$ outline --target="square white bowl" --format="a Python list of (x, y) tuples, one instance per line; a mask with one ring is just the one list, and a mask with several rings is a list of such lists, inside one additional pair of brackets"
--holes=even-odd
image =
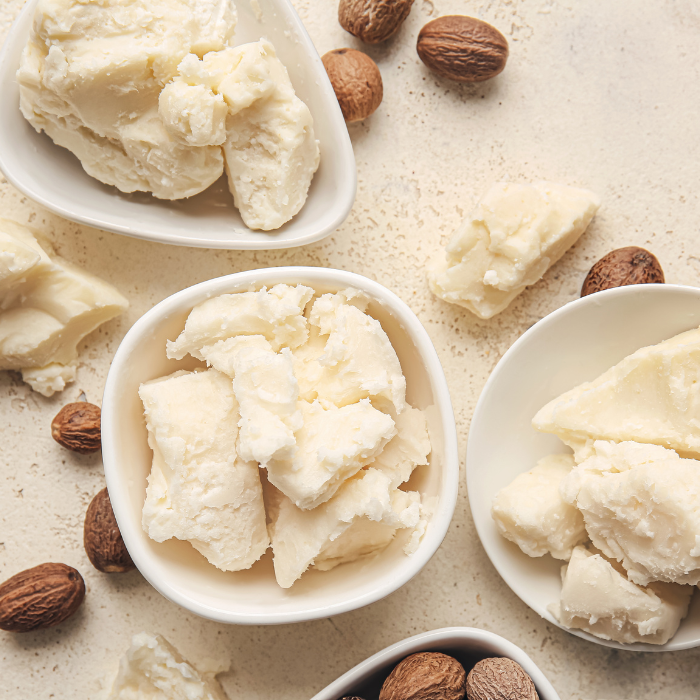
[(673, 285), (654, 284), (628, 286), (599, 292), (569, 303), (538, 322), (521, 336), (499, 361), (482, 391), (470, 427), (466, 461), (467, 486), (472, 515), (481, 541), (491, 561), (504, 580), (519, 597), (544, 619), (577, 636), (605, 646), (634, 651), (671, 651), (700, 646), (700, 601), (696, 593), (689, 612), (675, 636), (664, 645), (624, 644), (598, 638), (580, 630), (569, 630), (558, 623), (546, 607), (559, 599), (561, 588), (560, 569), (564, 562), (549, 557), (531, 558), (499, 534), (490, 513), (493, 497), (519, 474), (533, 468), (538, 460), (547, 455), (571, 451), (555, 436), (538, 432), (531, 425), (532, 418), (546, 403), (583, 382), (592, 380), (639, 348), (657, 343), (700, 325), (700, 289)]
[[(371, 604), (398, 589), (420, 571), (442, 543), (453, 514), (458, 489), (459, 463), (455, 422), (444, 373), (428, 335), (416, 316), (399, 298), (383, 286), (357, 274), (324, 268), (288, 267), (242, 272), (204, 282), (174, 294), (154, 307), (131, 328), (118, 349), (108, 374), (102, 408), (102, 453), (107, 484), (114, 512), (129, 553), (141, 573), (163, 596), (201, 616), (221, 622), (244, 624), (279, 624), (327, 617)], [(165, 358), (166, 340), (177, 338), (192, 307), (214, 296), (284, 283), (305, 284), (322, 293), (354, 287), (363, 291), (372, 299), (368, 312), (381, 323), (398, 354), (407, 382), (407, 402), (426, 412), (432, 449), (429, 466), (418, 467), (407, 486), (420, 492), (425, 498), (438, 497), (439, 503), (416, 552), (408, 557), (402, 552), (408, 533), (400, 533), (387, 549), (376, 555), (325, 572), (310, 570), (287, 591), (275, 582), (270, 550), (248, 571), (223, 573), (212, 565), (188, 543), (174, 539), (160, 544), (150, 539), (141, 527), (141, 514), (152, 460), (138, 387), (142, 382), (203, 364), (191, 359), (177, 361)]]
[(126, 194), (89, 176), (72, 153), (54, 144), (46, 134), (39, 134), (23, 117), (19, 108), (19, 88), (15, 76), (23, 49), (28, 37), (37, 0), (29, 0), (9, 32), (0, 56), (0, 168), (9, 182), (30, 198), (60, 216), (79, 223), (141, 239), (183, 246), (228, 249), (276, 249), (306, 245), (326, 237), (345, 220), (354, 202), (356, 187), (355, 161), (347, 129), (334, 92), (320, 58), (290, 0), (256, 0), (260, 16), (249, 0), (236, 1), (238, 16), (235, 38), (236, 45), (267, 38), (274, 44), (278, 56), (287, 68), (297, 94), (308, 106), (313, 116), (316, 137), (320, 142), (321, 155), (320, 166), (313, 179), (306, 204), (293, 219), (276, 232), (253, 231), (246, 227), (233, 203), (224, 176), (202, 193), (188, 199), (169, 201), (156, 199), (147, 193)]
[(527, 654), (514, 644), (494, 633), (474, 628), (454, 627), (435, 630), (419, 634), (390, 646), (374, 655), (353, 668), (312, 698), (312, 700), (338, 700), (344, 696), (356, 695), (366, 700), (377, 700), (382, 684), (398, 662), (407, 656), (419, 652), (440, 652), (454, 657), (463, 665), (467, 673), (480, 659), (494, 657), (507, 657), (518, 663), (532, 679), (536, 687), (540, 700), (559, 700), (559, 696), (544, 675)]

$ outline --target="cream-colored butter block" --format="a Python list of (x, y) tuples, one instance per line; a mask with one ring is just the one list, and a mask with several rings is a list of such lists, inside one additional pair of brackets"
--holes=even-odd
[(438, 261), (428, 275), (431, 291), (443, 300), (463, 306), (480, 318), (488, 319), (503, 311), (527, 286), (536, 283), (544, 274), (578, 239), (585, 231), (600, 205), (600, 199), (592, 191), (546, 182), (519, 184), (498, 182), (491, 187), (453, 236), (446, 249), (444, 258)]
[(149, 477), (143, 513), (143, 526), (149, 537), (159, 542), (175, 537), (189, 542), (213, 564), (220, 569), (234, 571), (248, 568), (260, 558), (269, 545), (262, 491), (257, 464), (245, 461), (238, 457), (236, 448), (239, 414), (231, 379), (214, 369), (193, 373), (181, 372), (140, 385), (139, 393), (144, 405), (149, 442), (154, 454), (153, 467)]
[(574, 506), (563, 500), (560, 491), (560, 484), (570, 473), (575, 464), (571, 454), (556, 454), (541, 459), (533, 469), (517, 476), (509, 485), (499, 491), (492, 504), (492, 516), (501, 535), (518, 545), (523, 552), (532, 557), (540, 557), (548, 553), (557, 559), (568, 560), (574, 547), (588, 540), (582, 515)]
[(246, 292), (217, 296), (196, 306), (188, 317), (184, 329), (175, 341), (167, 341), (167, 354), (168, 358), (181, 359), (189, 353), (198, 359), (204, 359), (201, 348), (240, 335), (261, 335), (268, 340), (275, 352), (285, 346), (293, 349), (303, 344), (308, 338), (307, 320), (302, 313), (315, 292), (311, 288), (300, 285), (293, 286), (278, 284), (268, 290), (264, 288), (257, 292)]
[(315, 508), (331, 498), (345, 480), (350, 478), (377, 456), (386, 444), (396, 433), (395, 424), (390, 416), (375, 409), (367, 399), (339, 408), (332, 405), (325, 409), (318, 401), (311, 403), (299, 402), (303, 418), (303, 427), (295, 433), (296, 451), (291, 459), (270, 461), (267, 465), (268, 479), (298, 507), (304, 509)]
[(351, 303), (347, 303), (347, 294), (343, 292), (336, 295), (327, 294), (316, 300), (312, 307), (309, 319), (311, 327), (317, 329), (311, 336), (309, 347), (295, 352), (295, 373), (299, 382), (301, 396), (308, 401), (317, 399), (324, 405), (332, 404), (340, 407), (354, 403), (364, 398), (381, 399), (391, 404), (396, 413), (401, 413), (405, 406), (406, 383), (397, 354), (381, 324)]
[(77, 366), (73, 363), (65, 365), (57, 363), (52, 363), (40, 368), (23, 368), (21, 371), (23, 381), (31, 386), (33, 390), (47, 397), (51, 396), (55, 393), (63, 391), (68, 383), (75, 381)]
[(281, 496), (271, 527), (275, 574), (280, 587), (289, 588), (317, 560), (320, 569), (327, 570), (335, 566), (378, 551), (389, 543), (397, 529), (418, 527), (421, 522), (420, 495), (415, 492), (405, 492), (392, 488), (389, 475), (369, 468), (344, 483), (335, 496), (325, 503), (311, 510), (297, 508), (287, 497)]
[(622, 563), (630, 580), (641, 585), (656, 581), (696, 584), (700, 582), (700, 461), (680, 458), (677, 453), (659, 446), (629, 442), (615, 443), (595, 441), (592, 456), (583, 462), (562, 482), (562, 497), (581, 511), (591, 542), (606, 555)]
[(565, 627), (584, 630), (598, 637), (624, 643), (644, 642), (651, 644), (665, 644), (675, 633), (686, 614), (693, 588), (689, 586), (665, 583), (652, 584), (646, 588), (636, 585), (625, 578), (623, 570), (617, 569), (601, 555), (588, 551), (585, 547), (579, 546), (574, 549), (569, 563), (562, 568), (563, 585), (560, 601), (550, 606), (550, 611)]
[(6, 219), (0, 219), (0, 294), (2, 298), (0, 302), (0, 308), (4, 308), (7, 304), (7, 292), (12, 286), (16, 285), (39, 263), (50, 264), (50, 260), (29, 230), (17, 223)]
[(112, 684), (107, 700), (228, 700), (219, 684), (213, 676), (201, 673), (191, 664), (163, 637), (142, 632), (133, 636), (131, 645), (121, 660), (117, 675)]
[(700, 423), (697, 418), (700, 413), (700, 329), (693, 329), (655, 345), (642, 348), (626, 358), (591, 382), (586, 382), (554, 399), (540, 410), (533, 420), (533, 426), (538, 430), (556, 435), (575, 450), (578, 462), (592, 454), (591, 448), (593, 440), (628, 441), (659, 444), (675, 450), (687, 457), (700, 457)]

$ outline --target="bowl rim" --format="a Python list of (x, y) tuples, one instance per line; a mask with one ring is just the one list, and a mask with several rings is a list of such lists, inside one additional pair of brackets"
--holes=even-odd
[[(472, 416), (465, 453), (465, 475), (470, 511), (474, 513), (476, 493), (472, 494), (471, 483), (474, 472), (478, 468), (475, 464), (476, 460), (473, 454), (473, 437), (479, 428), (479, 418), (488, 393), (503, 369), (527, 342), (534, 335), (556, 323), (564, 316), (570, 314), (587, 305), (599, 305), (607, 300), (615, 297), (651, 294), (655, 293), (670, 294), (684, 293), (700, 299), (700, 288), (687, 285), (659, 283), (628, 285), (599, 291), (570, 301), (546, 315), (526, 330), (506, 351), (491, 372), (480, 394)], [(483, 521), (472, 518), (483, 548), (492, 564), (502, 579), (518, 598), (547, 622), (572, 635), (599, 645), (624, 651), (661, 652), (677, 651), (700, 646), (700, 633), (695, 641), (673, 644), (673, 638), (663, 645), (655, 645), (643, 642), (624, 644), (611, 640), (602, 639), (582, 630), (570, 629), (562, 625), (551, 615), (546, 616), (532, 606), (511, 583), (510, 577), (505, 574), (503, 568), (497, 558), (492, 557), (491, 549), (487, 546)]]
[(314, 696), (311, 700), (334, 700), (351, 691), (353, 687), (363, 682), (382, 667), (391, 663), (396, 663), (410, 654), (418, 652), (428, 643), (466, 643), (473, 642), (497, 650), (498, 655), (509, 658), (519, 663), (532, 679), (536, 686), (541, 700), (560, 700), (559, 696), (552, 685), (532, 659), (518, 646), (496, 633), (477, 628), (456, 626), (441, 628), (417, 634), (389, 646), (356, 665)]
[[(331, 84), (319, 55), (302, 21), (290, 0), (272, 0), (283, 6), (287, 20), (294, 26), (304, 50), (318, 70), (322, 90), (329, 99), (326, 106), (335, 116), (334, 121), (343, 127), (335, 130), (333, 159), (337, 160), (338, 156), (345, 163), (343, 185), (344, 197), (339, 197), (336, 213), (318, 230), (299, 237), (286, 239), (273, 237), (275, 232), (255, 231), (242, 224), (241, 231), (256, 235), (256, 239), (243, 241), (235, 239), (199, 238), (184, 235), (173, 239), (165, 232), (153, 230), (145, 231), (129, 223), (130, 219), (126, 215), (102, 216), (80, 212), (63, 205), (61, 196), (52, 197), (39, 187), (23, 172), (18, 174), (7, 163), (3, 147), (4, 136), (0, 135), (0, 171), (11, 185), (35, 202), (57, 215), (76, 223), (133, 238), (170, 245), (211, 249), (238, 250), (269, 250), (295, 248), (318, 242), (333, 233), (348, 217), (355, 201), (357, 189), (357, 172), (354, 153), (348, 130)], [(18, 67), (11, 64), (11, 53), (16, 35), (27, 21), (27, 17), (33, 13), (39, 0), (28, 0), (11, 25), (0, 48), (0, 85), (5, 75), (14, 74)], [(63, 148), (53, 143), (56, 149)]]
[[(410, 307), (388, 288), (359, 274), (330, 268), (303, 266), (291, 266), (249, 270), (204, 281), (177, 292), (158, 303), (137, 320), (120, 343), (109, 369), (102, 401), (102, 452), (105, 476), (115, 516), (132, 559), (141, 573), (158, 592), (171, 601), (205, 618), (220, 622), (240, 624), (281, 624), (306, 621), (343, 613), (371, 604), (396, 591), (421, 571), (439, 548), (449, 528), (457, 501), (460, 464), (456, 426), (446, 379), (436, 351), (425, 329)], [(304, 284), (294, 279), (303, 277), (319, 284), (330, 284), (339, 288), (354, 287), (362, 290), (388, 309), (410, 336), (430, 378), (434, 395), (434, 403), (445, 417), (441, 426), (444, 441), (441, 485), (439, 495), (440, 506), (430, 517), (430, 525), (417, 550), (409, 558), (410, 564), (400, 576), (362, 595), (334, 603), (299, 611), (264, 613), (250, 613), (226, 611), (192, 600), (167, 582), (152, 575), (148, 556), (134, 534), (136, 527), (126, 512), (126, 506), (116, 488), (121, 478), (115, 456), (118, 451), (115, 443), (113, 427), (118, 418), (117, 386), (126, 361), (147, 335), (153, 323), (180, 309), (185, 301), (191, 308), (206, 299), (217, 295), (244, 290), (246, 285), (260, 286), (280, 283)]]

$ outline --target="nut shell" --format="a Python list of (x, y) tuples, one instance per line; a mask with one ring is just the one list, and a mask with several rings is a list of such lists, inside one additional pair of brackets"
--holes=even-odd
[(95, 568), (104, 573), (121, 573), (133, 570), (135, 566), (124, 543), (112, 508), (107, 489), (105, 488), (94, 497), (87, 510), (84, 525), (84, 546), (88, 557)]
[(88, 454), (98, 451), (101, 446), (101, 412), (99, 406), (86, 402), (77, 402), (68, 404), (62, 408), (52, 421), (51, 428), (52, 437), (63, 447), (81, 454)]
[(664, 283), (665, 279), (663, 271), (657, 258), (650, 252), (642, 248), (632, 246), (615, 250), (605, 256), (593, 265), (584, 281), (581, 292), (582, 297), (603, 290), (618, 287), (637, 284)]
[(331, 51), (325, 54), (322, 59), (324, 65), (346, 121), (351, 122), (363, 120), (372, 114), (379, 106), (383, 97), (383, 85), (381, 75), (375, 62), (368, 55), (353, 49), (343, 48)]
[(85, 585), (82, 577), (76, 569), (61, 563), (45, 563), (14, 575), (0, 586), (0, 629), (13, 632), (27, 632), (54, 626), (62, 622), (74, 614), (80, 606), (85, 596)]
[(461, 700), (465, 697), (466, 679), (466, 672), (457, 660), (445, 654), (433, 652), (420, 652), (407, 657), (396, 666), (383, 685), (378, 700)]
[(451, 15), (438, 18), (426, 24), (420, 31), (417, 42), (417, 52), (424, 64), (431, 70), (439, 75), (460, 82), (480, 82), (498, 75), (505, 67), (509, 52), (507, 40), (496, 28), (480, 20), (471, 17), (456, 15)]
[(338, 12), (339, 22), (344, 29), (368, 44), (376, 44), (384, 41), (393, 35), (408, 16), (414, 0), (340, 0)]
[(535, 685), (530, 677), (519, 664), (508, 658), (488, 658), (480, 661), (473, 667), (468, 676), (466, 686), (468, 700), (539, 700)]

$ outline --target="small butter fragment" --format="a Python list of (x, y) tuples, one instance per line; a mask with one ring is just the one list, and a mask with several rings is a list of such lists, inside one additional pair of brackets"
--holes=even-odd
[(500, 182), (493, 185), (456, 232), (447, 246), (445, 259), (438, 262), (428, 275), (431, 290), (443, 300), (463, 306), (480, 318), (488, 319), (503, 311), (527, 286), (536, 283), (543, 275), (583, 234), (600, 205), (599, 199), (592, 191), (545, 182), (518, 184)]
[(592, 454), (593, 440), (628, 441), (658, 444), (676, 450), (684, 456), (700, 458), (700, 423), (696, 418), (700, 413), (700, 329), (693, 329), (657, 344), (642, 348), (627, 357), (593, 381), (584, 383), (556, 398), (541, 409), (533, 420), (533, 426), (542, 432), (553, 433), (575, 450), (577, 462)]
[(106, 700), (227, 700), (226, 696), (215, 678), (199, 672), (194, 666), (184, 659), (174, 647), (160, 635), (154, 635), (143, 632), (133, 636), (131, 645), (120, 662), (119, 670)]
[(513, 482), (499, 491), (492, 504), (492, 516), (501, 535), (518, 545), (522, 551), (532, 557), (541, 557), (549, 552), (556, 559), (568, 560), (574, 547), (588, 540), (584, 526), (583, 517), (576, 508), (563, 500), (560, 494), (560, 485), (563, 479), (568, 476), (575, 464), (572, 454), (559, 454), (542, 458), (533, 469), (516, 477)]
[(390, 416), (375, 409), (367, 399), (339, 408), (332, 405), (325, 409), (318, 401), (312, 403), (300, 402), (304, 425), (296, 434), (296, 452), (290, 460), (272, 460), (267, 464), (268, 480), (298, 507), (304, 509), (315, 508), (333, 496), (343, 482), (354, 475), (380, 453), (385, 444), (396, 434), (395, 424)]
[(144, 529), (151, 538), (159, 542), (175, 537), (189, 542), (213, 564), (223, 570), (235, 571), (248, 568), (263, 555), (269, 544), (260, 478), (257, 463), (246, 462), (236, 455), (239, 413), (230, 378), (212, 369), (193, 373), (179, 371), (170, 376), (142, 384), (138, 390), (145, 410), (149, 444), (154, 454), (152, 470), (149, 476), (142, 519)]
[(560, 601), (550, 606), (550, 611), (565, 627), (584, 630), (600, 638), (625, 643), (643, 642), (653, 644), (665, 644), (675, 633), (687, 612), (693, 587), (667, 583), (655, 583), (646, 588), (636, 585), (625, 578), (623, 570), (615, 567), (601, 555), (588, 551), (584, 546), (578, 546), (574, 550), (569, 563), (562, 568), (563, 583)]
[(593, 544), (608, 557), (622, 563), (630, 580), (641, 585), (656, 581), (696, 584), (700, 582), (700, 461), (680, 458), (677, 453), (659, 446), (629, 442), (615, 443), (596, 441), (593, 447), (593, 455), (575, 468), (562, 484), (562, 496), (582, 512), (587, 530)]
[(261, 335), (268, 340), (275, 351), (285, 346), (293, 349), (304, 343), (308, 337), (307, 321), (303, 313), (314, 292), (311, 288), (300, 285), (292, 286), (278, 284), (268, 290), (264, 288), (257, 292), (245, 292), (218, 296), (201, 303), (189, 314), (184, 329), (175, 341), (167, 341), (167, 357), (180, 360), (188, 353), (199, 359), (204, 359), (200, 348), (240, 335)]

